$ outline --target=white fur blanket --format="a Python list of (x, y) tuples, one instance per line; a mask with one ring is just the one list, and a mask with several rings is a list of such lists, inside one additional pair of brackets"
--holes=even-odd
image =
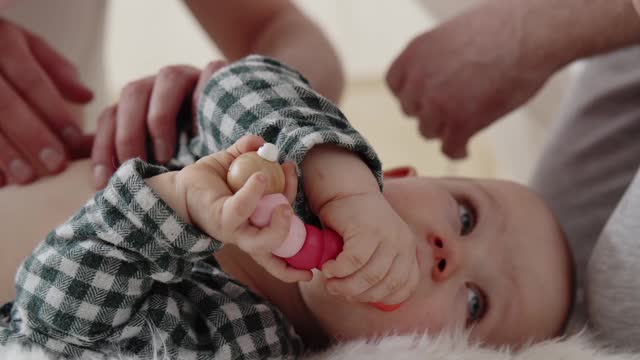
[[(464, 337), (444, 336), (433, 338), (426, 337), (396, 336), (387, 337), (377, 342), (356, 341), (336, 346), (323, 353), (310, 356), (308, 360), (402, 360), (413, 360), (417, 359), (434, 360), (640, 360), (640, 354), (635, 354), (609, 351), (593, 345), (586, 335), (578, 335), (566, 339), (550, 341), (529, 346), (519, 351), (489, 349), (470, 344)], [(0, 347), (0, 359), (21, 360), (51, 360), (41, 350), (25, 351), (13, 346), (5, 348)], [(114, 360), (127, 360), (117, 356)]]

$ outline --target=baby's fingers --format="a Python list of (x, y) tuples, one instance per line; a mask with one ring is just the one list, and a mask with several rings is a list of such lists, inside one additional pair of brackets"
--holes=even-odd
[(356, 297), (357, 300), (365, 302), (381, 303), (387, 305), (393, 305), (402, 303), (416, 290), (419, 280), (419, 270), (416, 262), (410, 263), (404, 255), (399, 255), (394, 261), (389, 272), (385, 278), (375, 286)]
[(226, 178), (231, 163), (239, 156), (247, 152), (256, 151), (264, 144), (264, 140), (260, 137), (255, 135), (245, 135), (239, 139), (231, 146), (224, 151), (219, 151), (213, 154), (204, 157), (198, 160), (197, 163), (203, 163), (209, 166), (216, 174), (222, 178)]
[[(326, 262), (322, 268), (322, 272), (329, 278), (335, 277), (340, 278), (348, 277), (365, 266), (370, 260), (376, 251), (379, 244), (372, 244), (371, 242), (355, 239), (352, 241), (346, 241), (344, 245), (343, 251), (339, 254), (335, 260)], [(398, 252), (393, 252), (394, 254)]]
[(226, 200), (223, 206), (222, 217), (222, 223), (232, 229), (236, 229), (248, 220), (251, 215), (255, 210), (259, 201), (264, 194), (268, 179), (264, 173), (259, 172), (252, 175), (242, 187), (233, 195)]
[(279, 247), (288, 235), (293, 214), (292, 209), (286, 205), (282, 205), (275, 210), (270, 223), (267, 227), (260, 229), (253, 227), (248, 227), (240, 231), (238, 245), (241, 249), (253, 257), (256, 262), (262, 266), (271, 274), (281, 280), (287, 282), (307, 281), (311, 279), (312, 274), (310, 271), (294, 269), (288, 266), (285, 261), (273, 255), (272, 252)]
[[(360, 300), (359, 296), (386, 279), (390, 269), (397, 256), (397, 254), (381, 244), (375, 251), (366, 265), (352, 275), (342, 278), (332, 278), (327, 281), (327, 289), (330, 293), (354, 298)], [(323, 272), (326, 272), (323, 266)], [(378, 300), (383, 297), (382, 295)]]
[(290, 283), (304, 281), (310, 281), (312, 278), (312, 272), (309, 270), (299, 270), (289, 266), (284, 260), (273, 255), (255, 259), (262, 267), (275, 277), (284, 282)]
[(237, 236), (238, 239), (237, 244), (243, 251), (255, 258), (266, 254), (270, 254), (279, 247), (281, 243), (285, 240), (290, 228), (291, 218), (293, 214), (291, 208), (286, 205), (281, 205), (274, 210), (269, 225), (263, 228), (259, 229), (253, 226), (247, 226), (239, 230)]

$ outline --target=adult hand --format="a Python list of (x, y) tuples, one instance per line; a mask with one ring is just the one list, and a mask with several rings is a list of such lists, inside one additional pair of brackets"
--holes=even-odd
[(159, 163), (165, 163), (173, 158), (176, 148), (176, 126), (179, 114), (186, 101), (191, 101), (192, 114), (196, 114), (196, 107), (199, 95), (206, 82), (215, 71), (225, 64), (221, 61), (213, 61), (202, 71), (194, 67), (185, 65), (168, 66), (160, 70), (158, 74), (134, 81), (126, 85), (121, 92), (120, 101), (104, 110), (99, 119), (92, 151), (94, 186), (102, 189), (119, 165), (129, 159), (137, 157), (147, 160), (146, 143), (149, 137), (153, 146), (155, 160)]
[(23, 29), (1, 18), (0, 20), (0, 186), (13, 182), (24, 185), (40, 176), (55, 173), (62, 170), (66, 165), (68, 157), (83, 149), (87, 142), (80, 129), (79, 122), (69, 110), (69, 103), (84, 104), (91, 100), (93, 94), (79, 79), (75, 66), (47, 45), (43, 40)]
[(526, 102), (536, 92), (561, 64), (553, 57), (544, 57), (544, 52), (536, 47), (526, 27), (518, 5), (508, 1), (489, 1), (414, 39), (393, 63), (387, 75), (387, 82), (391, 90), (398, 98), (405, 113), (418, 118), (420, 131), (425, 138), (441, 138), (443, 153), (452, 158), (463, 158), (467, 155), (466, 146), (470, 137), (502, 116)]

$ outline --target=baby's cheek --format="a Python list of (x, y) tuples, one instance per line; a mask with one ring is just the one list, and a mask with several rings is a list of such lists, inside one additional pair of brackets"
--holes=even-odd
[(398, 316), (395, 323), (397, 331), (404, 334), (419, 332), (420, 333), (426, 332), (430, 334), (436, 334), (447, 328), (448, 320), (447, 314), (448, 310), (433, 303), (424, 302), (420, 303), (416, 303), (406, 304), (400, 309), (396, 311)]

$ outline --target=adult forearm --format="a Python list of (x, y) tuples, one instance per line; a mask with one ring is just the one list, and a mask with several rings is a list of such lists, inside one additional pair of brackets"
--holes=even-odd
[(272, 57), (290, 65), (298, 70), (311, 82), (313, 87), (324, 96), (337, 102), (342, 92), (344, 82), (342, 68), (336, 52), (319, 27), (290, 1), (286, 0), (184, 0), (203, 28), (216, 43), (227, 59), (233, 61), (251, 54), (257, 54)]
[(496, 0), (504, 5), (511, 6), (514, 14), (514, 20), (519, 24), (516, 28), (520, 37), (521, 55), (529, 57), (529, 61), (538, 61), (559, 68), (577, 59), (594, 55), (630, 45), (640, 40), (640, 18), (634, 7), (633, 0)]
[(297, 69), (311, 82), (312, 87), (324, 96), (335, 102), (339, 102), (344, 86), (344, 76), (341, 63), (335, 50), (321, 29), (293, 6), (278, 14), (276, 19), (269, 23), (261, 34), (252, 45), (251, 52), (273, 57)]

